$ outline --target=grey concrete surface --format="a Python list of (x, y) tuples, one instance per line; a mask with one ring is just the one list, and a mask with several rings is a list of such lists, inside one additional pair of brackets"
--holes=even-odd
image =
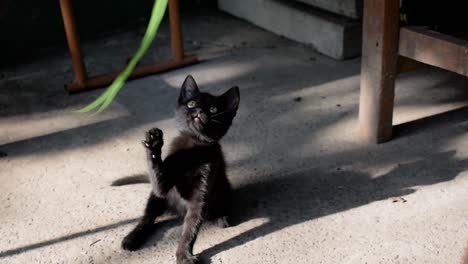
[(333, 1), (323, 0), (297, 0), (325, 10), (338, 14), (357, 19), (361, 18), (362, 14), (363, 2), (362, 0), (337, 0)]
[(361, 23), (357, 20), (351, 19), (318, 9), (306, 4), (292, 1), (274, 0), (240, 0), (236, 1), (226, 0), (218, 0), (218, 5), (220, 9), (257, 25), (272, 32), (299, 42), (313, 46), (318, 52), (339, 60), (347, 59), (359, 56), (361, 52)]
[[(168, 142), (176, 133), (172, 117), (179, 86), (187, 74), (193, 74), (203, 90), (218, 94), (234, 84), (241, 88), (241, 106), (231, 131), (222, 141), (229, 166), (229, 176), (238, 194), (238, 225), (225, 229), (206, 226), (201, 232), (194, 249), (207, 263), (451, 263), (459, 263), (468, 239), (468, 158), (468, 79), (437, 69), (426, 69), (400, 76), (397, 81), (395, 121), (398, 126), (395, 140), (382, 145), (368, 146), (359, 141), (357, 121), (360, 63), (359, 59), (337, 62), (315, 53), (312, 49), (284, 39), (224, 14), (210, 11), (194, 11), (183, 16), (187, 49), (200, 55), (205, 61), (194, 66), (129, 82), (108, 110), (98, 115), (82, 115), (71, 112), (97, 97), (103, 90), (68, 96), (61, 87), (72, 76), (66, 50), (50, 50), (46, 56), (1, 70), (0, 93), (0, 263), (174, 263), (180, 220), (160, 219), (158, 230), (140, 252), (125, 252), (120, 247), (120, 241), (141, 216), (149, 185), (110, 187), (110, 182), (122, 176), (146, 172), (144, 152), (140, 142), (146, 130), (152, 127), (163, 128)], [(138, 44), (140, 32), (123, 32), (85, 46), (90, 70), (99, 71), (122, 65)], [(146, 61), (166, 56), (170, 47), (165, 26)]]

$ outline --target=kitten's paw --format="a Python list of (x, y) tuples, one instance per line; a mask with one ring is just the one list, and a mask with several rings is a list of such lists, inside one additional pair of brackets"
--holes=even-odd
[(134, 231), (130, 233), (123, 239), (123, 240), (121, 245), (124, 250), (133, 251), (135, 251), (141, 248), (145, 242), (145, 240), (144, 240), (139, 232), (134, 232)]
[(177, 253), (176, 257), (177, 261), (176, 260), (177, 264), (195, 264), (200, 263), (200, 259), (199, 261), (198, 257), (194, 256), (191, 254), (187, 252), (184, 253)]
[(163, 133), (160, 129), (156, 128), (151, 128), (146, 134), (145, 140), (142, 142), (145, 147), (150, 150), (155, 151), (160, 151), (164, 143), (163, 138)]
[(231, 226), (230, 221), (229, 223), (229, 218), (226, 216), (222, 217), (221, 217), (215, 220), (215, 225), (221, 228), (227, 228)]

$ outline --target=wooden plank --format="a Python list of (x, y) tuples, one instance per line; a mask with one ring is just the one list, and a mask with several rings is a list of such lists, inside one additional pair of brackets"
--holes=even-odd
[(399, 56), (397, 62), (397, 72), (398, 74), (403, 73), (414, 71), (420, 69), (424, 67), (430, 67), (428, 65), (409, 58), (401, 56)]
[[(177, 59), (171, 59), (152, 64), (147, 65), (143, 65), (136, 67), (130, 76), (128, 80), (140, 78), (153, 74), (167, 71), (183, 67), (192, 64), (199, 62), (195, 55), (187, 55), (189, 56), (184, 56), (181, 60)], [(115, 79), (123, 70), (119, 70), (114, 72), (96, 76), (89, 78), (85, 83), (75, 82), (67, 84), (65, 86), (69, 93), (76, 93), (90, 90), (103, 87), (108, 85), (112, 83)]]
[(359, 111), (360, 133), (364, 140), (371, 143), (380, 143), (391, 139), (392, 129), (393, 106), (395, 77), (397, 68), (399, 28), (399, 0), (366, 0), (364, 4), (363, 35), (360, 102)]
[(414, 27), (405, 27), (400, 29), (399, 50), (399, 55), (406, 57), (434, 66), (455, 72), (463, 75), (468, 76), (468, 41), (422, 28)]

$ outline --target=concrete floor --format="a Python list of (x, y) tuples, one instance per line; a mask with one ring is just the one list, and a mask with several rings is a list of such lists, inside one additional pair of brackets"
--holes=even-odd
[[(312, 49), (281, 38), (226, 15), (212, 11), (198, 11), (183, 17), (187, 50), (198, 54), (206, 61), (194, 66), (129, 82), (106, 113), (91, 116), (76, 114), (71, 111), (91, 102), (102, 90), (68, 96), (61, 87), (72, 78), (69, 58), (65, 49), (50, 50), (28, 62), (2, 69), (0, 86), (0, 263), (174, 263), (180, 221), (161, 221), (160, 228), (141, 251), (127, 252), (120, 249), (120, 241), (141, 215), (149, 189), (148, 185), (109, 187), (110, 182), (120, 177), (146, 171), (143, 149), (140, 142), (145, 131), (153, 126), (164, 129), (167, 141), (176, 134), (172, 117), (179, 86), (187, 74), (193, 74), (204, 91), (219, 93), (234, 85), (241, 87), (241, 107), (232, 129), (222, 142), (229, 165), (229, 174), (238, 195), (240, 224), (225, 230), (208, 226), (202, 230), (194, 250), (210, 263), (459, 263), (468, 239), (468, 110), (468, 79), (441, 70), (430, 68), (400, 76), (397, 83), (395, 121), (398, 125), (395, 140), (382, 145), (368, 146), (359, 141), (357, 119), (360, 59), (337, 62), (315, 53)], [(141, 36), (142, 29), (138, 32), (121, 32), (86, 45), (88, 67), (94, 72), (120, 66), (135, 49)], [(169, 51), (167, 29), (163, 29), (146, 61), (160, 58)]]

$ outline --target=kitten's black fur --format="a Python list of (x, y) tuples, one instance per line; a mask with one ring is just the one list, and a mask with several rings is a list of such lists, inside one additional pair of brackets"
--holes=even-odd
[[(204, 220), (214, 221), (224, 226), (228, 226), (228, 211), (230, 207), (232, 190), (226, 175), (225, 161), (219, 141), (227, 132), (237, 111), (239, 103), (239, 89), (235, 86), (222, 95), (218, 96), (200, 92), (196, 83), (192, 76), (188, 76), (181, 87), (176, 114), (176, 119), (180, 133), (172, 142), (168, 155), (163, 162), (161, 158), (161, 149), (163, 145), (163, 132), (155, 127), (146, 133), (146, 139), (142, 142), (146, 148), (148, 163), (150, 168), (149, 179), (153, 188), (147, 203), (143, 217), (134, 229), (123, 240), (122, 247), (127, 250), (135, 250), (141, 247), (154, 230), (154, 220), (168, 210), (173, 210), (184, 216), (183, 228), (176, 255), (177, 263), (195, 263), (197, 259), (192, 252), (199, 228)], [(141, 176), (135, 176), (117, 181), (112, 185), (119, 185), (143, 182)]]

